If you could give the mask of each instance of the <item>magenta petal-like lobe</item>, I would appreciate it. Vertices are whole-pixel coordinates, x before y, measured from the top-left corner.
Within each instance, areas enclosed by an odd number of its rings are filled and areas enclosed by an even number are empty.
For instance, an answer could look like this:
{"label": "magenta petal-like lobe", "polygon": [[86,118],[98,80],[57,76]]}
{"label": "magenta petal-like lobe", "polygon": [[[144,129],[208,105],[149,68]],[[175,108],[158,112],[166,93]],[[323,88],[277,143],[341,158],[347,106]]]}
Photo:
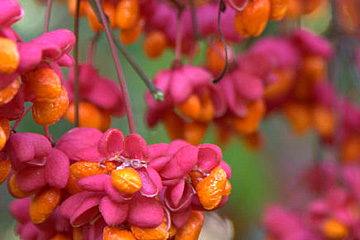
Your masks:
{"label": "magenta petal-like lobe", "polygon": [[219,165],[221,160],[220,157],[222,157],[218,155],[217,151],[205,145],[201,146],[199,146],[199,150],[197,166],[199,169],[206,173],[208,173],[214,168]]}
{"label": "magenta petal-like lobe", "polygon": [[129,211],[128,222],[133,225],[143,228],[152,228],[156,227],[162,223],[164,215],[163,209],[161,204],[156,199],[139,196],[133,199]]}
{"label": "magenta petal-like lobe", "polygon": [[84,191],[83,192],[77,193],[69,197],[60,205],[59,210],[60,215],[66,218],[70,218],[74,212],[75,212],[85,199],[89,197],[93,194],[92,192]]}
{"label": "magenta petal-like lobe", "polygon": [[42,167],[29,167],[24,169],[15,175],[18,184],[20,189],[26,192],[30,192],[35,190],[39,190],[47,185],[45,177],[45,169]]}
{"label": "magenta petal-like lobe", "polygon": [[90,222],[95,219],[98,215],[99,214],[99,210],[98,205],[99,205],[101,200],[104,195],[99,193],[97,194],[91,194],[93,195],[87,197],[75,211],[71,217],[70,220],[72,226],[77,227]]}
{"label": "magenta petal-like lobe", "polygon": [[123,148],[124,135],[123,134],[120,130],[116,129],[108,129],[102,136],[99,142],[98,149],[99,153],[105,157],[109,158],[117,154],[118,153],[122,152]]}
{"label": "magenta petal-like lobe", "polygon": [[147,156],[148,156],[147,146],[145,141],[140,135],[136,134],[131,134],[127,136],[124,141],[124,152],[128,158],[133,159],[143,159]]}
{"label": "magenta petal-like lobe", "polygon": [[57,149],[54,148],[46,158],[45,172],[45,176],[47,183],[51,186],[59,188],[63,188],[66,186],[69,176],[69,160],[67,156],[61,151]]}
{"label": "magenta petal-like lobe", "polygon": [[117,203],[113,201],[106,196],[101,199],[99,208],[102,215],[107,225],[112,226],[119,225],[121,224],[127,219],[129,206],[128,204],[123,204]]}
{"label": "magenta petal-like lobe", "polygon": [[190,95],[192,90],[192,88],[191,84],[189,80],[185,75],[178,71],[174,71],[172,75],[172,79],[170,88],[170,92],[173,99],[176,104],[184,102]]}
{"label": "magenta petal-like lobe", "polygon": [[142,187],[140,190],[141,194],[148,197],[153,197],[157,195],[161,189],[162,187],[161,178],[157,172],[157,171],[150,167],[146,168],[142,168],[137,170],[139,174],[142,181]]}
{"label": "magenta petal-like lobe", "polygon": [[105,187],[105,181],[107,181],[109,180],[109,176],[106,174],[98,174],[100,175],[95,175],[84,177],[80,179],[77,181],[77,185],[81,188],[85,190],[91,191],[100,192],[104,191]]}

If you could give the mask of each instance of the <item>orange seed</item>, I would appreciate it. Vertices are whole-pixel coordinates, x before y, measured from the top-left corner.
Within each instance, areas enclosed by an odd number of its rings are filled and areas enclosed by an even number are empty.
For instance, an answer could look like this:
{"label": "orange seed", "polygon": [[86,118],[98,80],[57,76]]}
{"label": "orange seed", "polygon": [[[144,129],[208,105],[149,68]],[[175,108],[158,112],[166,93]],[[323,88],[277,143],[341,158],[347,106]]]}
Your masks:
{"label": "orange seed", "polygon": [[136,239],[130,231],[126,230],[121,230],[115,227],[111,227],[107,226],[104,228],[103,235],[103,240],[136,240]]}
{"label": "orange seed", "polygon": [[142,181],[138,172],[134,169],[130,167],[127,167],[127,168],[115,170],[111,172],[111,182],[114,187],[119,191],[128,194],[133,194],[141,189],[142,185]]}
{"label": "orange seed", "polygon": [[17,44],[11,40],[3,37],[0,37],[0,73],[6,74],[10,74],[14,72],[17,68],[20,61],[20,56],[19,52],[17,48]]}

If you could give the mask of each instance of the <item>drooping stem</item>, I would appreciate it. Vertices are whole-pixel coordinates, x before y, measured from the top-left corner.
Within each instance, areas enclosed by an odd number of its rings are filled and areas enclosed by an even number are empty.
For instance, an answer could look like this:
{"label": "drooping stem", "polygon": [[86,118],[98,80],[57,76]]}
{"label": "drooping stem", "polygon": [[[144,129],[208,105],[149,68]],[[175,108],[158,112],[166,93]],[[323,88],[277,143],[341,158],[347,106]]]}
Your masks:
{"label": "drooping stem", "polygon": [[175,49],[175,58],[173,63],[173,67],[177,67],[177,66],[181,65],[182,44],[182,26],[181,21],[182,9],[178,9],[178,11],[176,23],[176,30]]}
{"label": "drooping stem", "polygon": [[31,103],[25,110],[19,119],[18,118],[12,128],[13,131],[15,131],[18,126],[23,119],[29,112],[31,109],[33,105],[33,103]]}
{"label": "drooping stem", "polygon": [[75,98],[74,96],[75,112],[75,127],[79,127],[79,63],[78,58],[79,58],[78,54],[79,50],[79,25],[80,5],[80,0],[77,0],[76,3],[75,15],[74,22],[74,32],[76,40],[74,46],[74,57],[75,61],[74,72],[74,92]]}
{"label": "drooping stem", "polygon": [[96,33],[90,40],[88,44],[87,55],[87,62],[88,64],[92,64],[94,56],[94,55],[96,44],[99,38],[100,34],[101,33]]}
{"label": "drooping stem", "polygon": [[151,80],[145,73],[140,66],[135,60],[123,44],[118,40],[116,38],[112,32],[112,37],[118,49],[135,71],[145,84],[149,90],[152,95],[153,99],[157,101],[164,101],[164,96],[163,92],[154,85]]}
{"label": "drooping stem", "polygon": [[197,14],[194,2],[194,0],[190,0],[190,4],[191,14],[193,30],[194,35],[195,39],[201,39],[201,37],[198,26],[197,18]]}
{"label": "drooping stem", "polygon": [[115,45],[110,29],[108,20],[103,10],[100,0],[91,0],[92,5],[94,8],[94,4],[95,2],[95,6],[94,11],[99,13],[100,18],[103,25],[110,48],[116,69],[120,86],[123,93],[125,105],[129,127],[130,133],[134,133],[137,131],[136,130],[133,113],[131,107],[131,105],[129,95],[125,81],[123,75],[122,69],[119,60]]}
{"label": "drooping stem", "polygon": [[48,32],[50,19],[52,4],[52,0],[47,0],[46,12],[45,19],[44,28],[43,32],[45,33]]}
{"label": "drooping stem", "polygon": [[220,0],[220,3],[218,13],[217,22],[218,32],[224,48],[225,54],[225,64],[222,73],[221,72],[220,76],[213,80],[214,83],[216,83],[220,81],[222,79],[226,72],[228,68],[228,51],[226,42],[223,34],[221,30],[221,12],[224,12],[226,6],[223,0]]}

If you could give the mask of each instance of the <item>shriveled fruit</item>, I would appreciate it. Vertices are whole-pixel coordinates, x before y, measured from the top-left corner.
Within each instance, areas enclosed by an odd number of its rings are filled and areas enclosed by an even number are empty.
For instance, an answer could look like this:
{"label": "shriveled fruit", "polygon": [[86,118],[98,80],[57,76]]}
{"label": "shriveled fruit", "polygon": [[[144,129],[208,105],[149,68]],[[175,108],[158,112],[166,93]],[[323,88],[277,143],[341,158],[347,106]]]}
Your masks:
{"label": "shriveled fruit", "polygon": [[147,34],[144,39],[143,46],[146,55],[150,58],[156,58],[162,55],[168,43],[165,35],[163,32],[155,30]]}
{"label": "shriveled fruit", "polygon": [[104,228],[103,235],[103,240],[136,240],[136,239],[130,231],[126,230],[121,230],[115,227],[111,227],[107,226]]}
{"label": "shriveled fruit", "polygon": [[204,217],[201,211],[192,211],[190,216],[188,220],[185,225],[181,228],[177,230],[177,232],[175,236],[175,240],[197,240],[199,237],[202,226],[204,222]]}
{"label": "shriveled fruit", "polygon": [[28,89],[36,95],[36,101],[46,101],[49,99],[54,99],[59,97],[62,91],[61,82],[60,78],[54,70],[50,68],[38,68],[38,69],[27,73],[25,79],[25,83]]}
{"label": "shriveled fruit", "polygon": [[138,0],[120,0],[118,4],[116,10],[116,25],[122,29],[128,29],[126,30],[133,28],[138,20],[139,16],[139,5]]}
{"label": "shriveled fruit", "polygon": [[167,230],[167,226],[165,222],[163,222],[158,226],[154,228],[142,228],[135,226],[131,226],[131,230],[136,239],[141,240],[164,240],[168,239],[169,233]]}
{"label": "shriveled fruit", "polygon": [[32,222],[36,224],[39,224],[43,222],[51,215],[58,205],[60,201],[61,195],[61,191],[60,189],[51,187],[51,188],[44,189],[36,194],[34,198],[31,201],[29,210],[29,214]]}
{"label": "shriveled fruit", "polygon": [[196,189],[197,194],[202,205],[206,210],[211,210],[217,207],[221,200],[223,195],[223,191],[226,185],[227,178],[226,177],[226,172],[219,166],[218,166],[210,172],[209,176],[206,177],[197,184]]}
{"label": "shriveled fruit", "polygon": [[66,87],[62,87],[60,96],[55,99],[50,99],[47,101],[34,101],[33,107],[32,108],[32,112],[34,120],[37,124],[44,126],[48,126],[51,125],[60,120],[60,119],[64,114],[68,107],[69,103],[67,92],[65,88]]}
{"label": "shriveled fruit", "polygon": [[3,105],[11,101],[18,91],[19,87],[20,87],[20,83],[19,79],[16,79],[5,88],[0,91],[0,105]]}
{"label": "shriveled fruit", "polygon": [[142,181],[138,172],[134,169],[130,167],[127,168],[121,169],[120,169],[112,171],[111,176],[111,182],[114,187],[119,191],[128,194],[133,194],[141,189],[142,185]]}
{"label": "shriveled fruit", "polygon": [[235,22],[235,28],[237,32],[240,36],[245,37],[254,36],[254,37],[258,36],[262,33],[266,26],[270,15],[270,0],[258,0],[254,1],[249,1],[248,6],[242,11],[237,13],[234,20]]}
{"label": "shriveled fruit", "polygon": [[6,38],[0,37],[0,73],[6,74],[10,74],[14,72],[17,68],[19,64],[20,60],[20,55],[15,42],[11,40]]}

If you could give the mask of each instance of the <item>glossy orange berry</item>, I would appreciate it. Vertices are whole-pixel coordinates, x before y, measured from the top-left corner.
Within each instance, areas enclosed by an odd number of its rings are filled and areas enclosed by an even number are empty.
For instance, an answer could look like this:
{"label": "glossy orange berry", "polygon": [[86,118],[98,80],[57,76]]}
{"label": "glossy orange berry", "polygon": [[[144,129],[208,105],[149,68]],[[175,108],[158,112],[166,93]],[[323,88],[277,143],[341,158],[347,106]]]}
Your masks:
{"label": "glossy orange berry", "polygon": [[238,133],[243,134],[250,134],[254,133],[258,130],[260,122],[264,115],[266,110],[265,102],[261,99],[248,104],[248,111],[246,116],[241,118],[239,117],[235,117],[234,124],[236,129]]}
{"label": "glossy orange berry", "polygon": [[[222,42],[221,41],[217,41],[217,42],[208,48],[206,54],[206,66],[212,71],[216,73],[221,73],[223,70],[225,66],[225,57],[226,57],[225,53],[225,49]],[[231,47],[227,44],[228,62],[231,62],[233,57],[232,55],[233,55]]]}
{"label": "glossy orange berry", "polygon": [[0,184],[2,184],[7,178],[10,172],[11,166],[10,160],[4,160],[0,161]]}
{"label": "glossy orange berry", "polygon": [[175,240],[197,240],[199,237],[204,221],[204,217],[201,211],[192,211],[190,216],[188,220],[184,226],[178,230],[175,236]]}
{"label": "glossy orange berry", "polygon": [[39,224],[44,222],[53,212],[56,208],[60,202],[61,195],[61,191],[60,189],[51,187],[51,188],[44,189],[37,193],[31,201],[29,210],[29,214],[32,222],[36,224]]}
{"label": "glossy orange berry", "polygon": [[[109,112],[102,110],[98,108],[94,105],[88,102],[80,102],[79,105],[79,126],[82,127],[89,127],[97,129],[104,132],[110,127],[111,123],[111,117]],[[74,124],[75,120],[75,104],[71,103],[64,116],[64,118]]]}
{"label": "glossy orange berry", "polygon": [[26,74],[25,83],[28,89],[32,92],[37,96],[36,101],[46,101],[49,99],[54,99],[60,96],[62,90],[61,81],[58,75],[53,69],[49,68],[38,68],[38,69],[30,72]]}
{"label": "glossy orange berry", "polygon": [[50,240],[74,240],[69,236],[61,233],[57,233],[56,235],[50,238]]}
{"label": "glossy orange berry", "polygon": [[314,81],[320,80],[324,78],[326,74],[327,70],[326,66],[327,64],[325,60],[320,56],[305,56],[303,60],[302,72],[302,76],[311,80]]}
{"label": "glossy orange berry", "polygon": [[[82,227],[74,227],[73,230],[73,239],[71,240],[83,240]],[[102,239],[105,240],[105,239],[106,238]],[[105,227],[104,230],[105,232]]]}
{"label": "glossy orange berry", "polygon": [[207,122],[211,121],[214,117],[215,113],[215,110],[210,93],[208,91],[202,96],[201,101],[201,110],[199,118],[195,119],[202,122]]}
{"label": "glossy orange berry", "polygon": [[6,144],[8,139],[9,139],[10,135],[10,127],[9,120],[5,118],[1,118],[0,121],[0,150],[3,149]]}
{"label": "glossy orange berry", "polygon": [[157,57],[161,56],[168,44],[167,39],[164,33],[160,31],[156,30],[154,30],[147,34],[146,35],[144,39],[143,46],[145,54],[150,58],[157,58]]}
{"label": "glossy orange berry", "polygon": [[201,102],[199,96],[195,94],[193,94],[189,96],[189,97],[186,101],[177,105],[176,106],[176,107],[180,112],[183,116],[193,119],[199,119],[202,108],[201,110]]}
{"label": "glossy orange berry", "polygon": [[145,20],[144,19],[140,19],[135,25],[133,28],[128,29],[124,29],[120,31],[120,39],[124,45],[129,45],[133,43],[137,41],[140,36],[143,30],[145,24]]}
{"label": "glossy orange berry", "polygon": [[20,56],[19,52],[17,48],[17,44],[13,41],[9,39],[1,37],[0,38],[0,73],[5,74],[10,74],[14,72],[17,68],[19,64],[20,60]]}
{"label": "glossy orange berry", "polygon": [[65,187],[66,191],[70,194],[72,195],[80,192],[84,190],[80,188],[77,184],[77,182],[78,178],[77,178],[71,173],[70,172],[67,184]]}
{"label": "glossy orange berry", "polygon": [[134,169],[130,167],[125,168],[112,171],[111,176],[111,182],[114,187],[119,191],[128,194],[133,194],[140,190],[142,186],[142,181],[138,172]]}
{"label": "glossy orange berry", "polygon": [[223,190],[222,196],[226,196],[230,195],[232,187],[231,183],[227,180],[226,181],[225,186]]}
{"label": "glossy orange berry", "polygon": [[68,107],[69,103],[67,92],[65,88],[66,87],[62,87],[60,96],[55,99],[49,99],[46,101],[34,101],[33,107],[32,108],[32,112],[34,120],[37,124],[44,126],[48,126],[51,125],[60,120],[60,119],[65,113]]}
{"label": "glossy orange berry", "polygon": [[111,27],[114,29],[116,28],[116,8],[113,4],[106,2],[104,2],[102,3],[103,9],[105,13],[108,17],[110,22]]}
{"label": "glossy orange berry", "polygon": [[19,79],[17,79],[15,80],[5,88],[1,90],[0,91],[0,106],[5,104],[11,101],[18,91],[19,87],[20,87],[20,83]]}
{"label": "glossy orange berry", "polygon": [[167,224],[164,222],[163,221],[160,225],[154,228],[142,228],[135,226],[131,226],[131,230],[136,239],[141,240],[164,240],[168,239],[169,233],[167,230]]}
{"label": "glossy orange berry", "polygon": [[302,6],[303,14],[310,14],[316,10],[318,8],[324,3],[324,0],[302,0],[302,4],[303,4]]}
{"label": "glossy orange berry", "polygon": [[185,123],[183,131],[183,135],[182,139],[186,140],[188,142],[193,145],[196,145],[200,143],[203,139],[206,133],[208,128],[208,124],[195,121],[193,121],[191,122]]}
{"label": "glossy orange berry", "polygon": [[322,229],[323,234],[326,238],[336,240],[336,239],[341,240],[339,239],[344,239],[349,235],[349,231],[347,227],[345,225],[338,221],[334,219],[329,219],[323,222]]}
{"label": "glossy orange berry", "polygon": [[103,234],[103,240],[136,240],[136,239],[132,233],[128,230],[121,230],[115,227],[106,226],[104,229]]}
{"label": "glossy orange berry", "polygon": [[168,239],[172,239],[176,234],[177,233],[177,229],[172,223],[169,231],[169,235]]}
{"label": "glossy orange berry", "polygon": [[9,182],[8,181],[9,187],[9,191],[11,195],[17,198],[24,198],[32,195],[36,193],[38,191],[26,192],[22,190],[21,190],[17,182],[15,174],[11,176]]}
{"label": "glossy orange berry", "polygon": [[217,207],[221,200],[223,195],[223,191],[226,185],[227,178],[226,173],[220,166],[218,166],[210,172],[209,176],[206,177],[197,184],[196,189],[197,194],[202,205],[206,210],[211,210]]}
{"label": "glossy orange berry", "polygon": [[306,105],[294,103],[290,103],[284,107],[284,112],[286,117],[291,124],[296,133],[301,134],[302,134],[310,127],[312,119],[311,116],[311,110]]}
{"label": "glossy orange berry", "polygon": [[100,167],[99,163],[97,162],[79,161],[77,162],[76,162],[70,166],[70,171],[73,176],[78,179],[80,179],[84,177],[89,176],[100,174],[104,174],[107,173],[107,169],[105,168]]}
{"label": "glossy orange berry", "polygon": [[257,0],[255,1],[249,1],[247,7],[242,11],[237,13],[235,17],[235,28],[237,32],[240,36],[245,37],[254,36],[254,37],[258,36],[262,33],[266,26],[270,15],[270,0]]}
{"label": "glossy orange berry", "polygon": [[99,32],[103,30],[103,25],[99,22],[95,12],[90,4],[84,6],[85,10],[85,11],[90,29],[95,32]]}
{"label": "glossy orange berry", "polygon": [[289,18],[293,19],[297,19],[302,13],[302,5],[301,0],[289,0],[287,15]]}
{"label": "glossy orange berry", "polygon": [[352,136],[351,135],[348,139],[347,138],[343,144],[341,152],[342,159],[349,162],[353,161],[360,160],[360,136],[356,135]]}
{"label": "glossy orange berry", "polygon": [[138,20],[139,16],[139,5],[138,0],[120,0],[118,4],[116,10],[116,25],[122,29],[126,29],[127,30],[133,28],[136,24]]}
{"label": "glossy orange berry", "polygon": [[270,6],[271,4],[270,13],[270,17],[268,17],[272,20],[280,20],[286,15],[289,3],[289,0],[270,0]]}
{"label": "glossy orange berry", "polygon": [[329,109],[321,105],[317,105],[313,108],[312,112],[313,116],[313,125],[315,129],[319,132],[320,136],[327,138],[332,137],[334,132],[335,126],[335,122],[334,115],[331,109]]}

